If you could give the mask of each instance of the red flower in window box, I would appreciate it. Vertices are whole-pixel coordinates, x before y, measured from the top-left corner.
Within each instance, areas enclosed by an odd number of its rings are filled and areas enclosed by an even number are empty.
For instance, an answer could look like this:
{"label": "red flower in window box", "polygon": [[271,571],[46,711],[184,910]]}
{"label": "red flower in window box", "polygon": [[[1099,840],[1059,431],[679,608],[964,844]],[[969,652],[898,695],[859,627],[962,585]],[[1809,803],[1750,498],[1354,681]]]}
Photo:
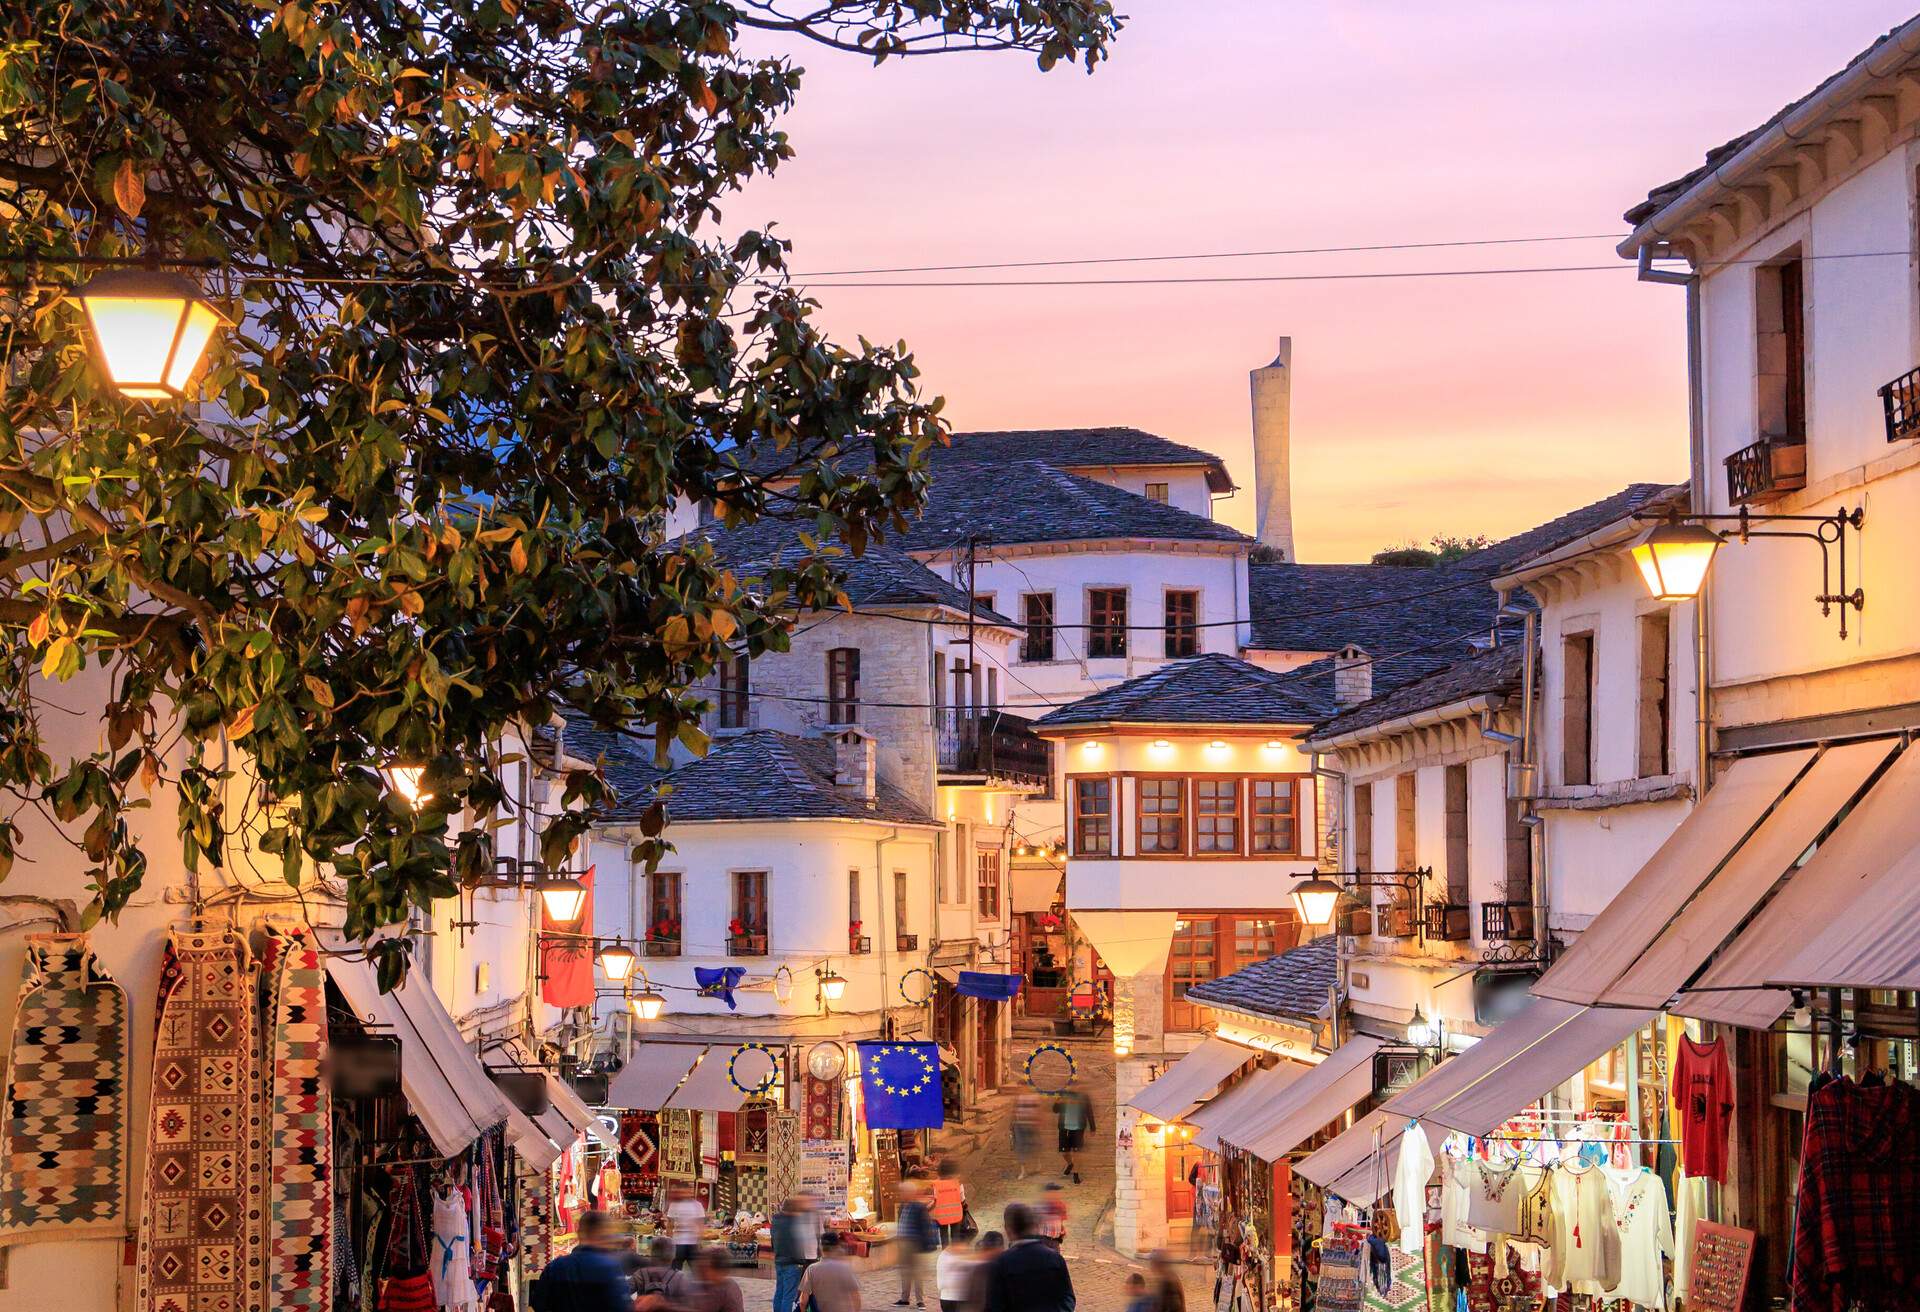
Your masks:
{"label": "red flower in window box", "polygon": [[678,920],[670,917],[663,917],[654,923],[648,930],[648,938],[655,940],[675,940],[679,938],[680,932],[680,925]]}
{"label": "red flower in window box", "polygon": [[728,933],[734,937],[744,936],[749,932],[741,918],[736,917],[729,921]]}
{"label": "red flower in window box", "polygon": [[1057,929],[1061,923],[1060,918],[1052,912],[1042,913],[1039,919],[1039,923],[1042,928],[1048,930]]}

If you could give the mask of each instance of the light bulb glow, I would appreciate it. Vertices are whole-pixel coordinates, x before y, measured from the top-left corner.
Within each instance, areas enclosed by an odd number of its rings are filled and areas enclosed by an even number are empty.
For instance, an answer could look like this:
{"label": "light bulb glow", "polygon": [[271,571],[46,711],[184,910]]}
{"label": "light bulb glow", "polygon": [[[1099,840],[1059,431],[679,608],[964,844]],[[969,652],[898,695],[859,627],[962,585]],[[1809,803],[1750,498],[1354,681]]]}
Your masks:
{"label": "light bulb glow", "polygon": [[539,893],[548,918],[557,924],[571,924],[581,919],[587,892],[585,885],[578,879],[566,876],[543,876],[535,881],[534,888]]}
{"label": "light bulb glow", "polygon": [[417,811],[434,798],[434,794],[426,791],[424,787],[426,767],[422,765],[404,765],[397,764],[383,767],[382,774],[391,789],[412,809]]}
{"label": "light bulb glow", "polygon": [[1149,745],[1149,751],[1156,756],[1164,756],[1170,754],[1172,750],[1172,743],[1166,739],[1155,739]]}
{"label": "light bulb glow", "polygon": [[820,977],[819,984],[821,995],[828,1002],[838,1001],[844,996],[848,981],[831,970]]}
{"label": "light bulb glow", "polygon": [[173,400],[183,395],[215,331],[226,321],[192,281],[180,275],[152,270],[115,270],[99,274],[76,294],[86,313],[93,342],[111,385],[125,397],[147,400]]}
{"label": "light bulb glow", "polygon": [[1661,523],[1647,530],[1630,547],[1630,555],[1651,595],[1660,601],[1686,601],[1697,597],[1722,538],[1712,530],[1697,524]]}
{"label": "light bulb glow", "polygon": [[636,954],[622,943],[616,942],[602,948],[598,955],[599,964],[609,980],[614,983],[624,983],[630,978],[637,960]]}
{"label": "light bulb glow", "polygon": [[1104,748],[1104,744],[1097,740],[1088,740],[1082,746],[1082,751],[1085,755],[1092,756],[1098,755]]}
{"label": "light bulb glow", "polygon": [[665,997],[649,988],[643,992],[629,995],[626,1000],[632,1015],[639,1021],[654,1021],[663,1013],[666,1001]]}
{"label": "light bulb glow", "polygon": [[1343,891],[1340,884],[1319,875],[1296,886],[1292,893],[1302,921],[1313,928],[1323,928],[1331,923],[1337,902]]}

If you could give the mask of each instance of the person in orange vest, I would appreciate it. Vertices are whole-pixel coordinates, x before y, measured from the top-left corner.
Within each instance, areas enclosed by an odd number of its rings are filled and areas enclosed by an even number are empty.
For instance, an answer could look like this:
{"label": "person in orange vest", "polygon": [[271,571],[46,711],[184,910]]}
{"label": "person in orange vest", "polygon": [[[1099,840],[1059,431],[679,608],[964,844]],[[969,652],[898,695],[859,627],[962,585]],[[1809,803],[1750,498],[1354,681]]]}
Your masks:
{"label": "person in orange vest", "polygon": [[954,1230],[964,1219],[966,1208],[966,1193],[964,1184],[959,1177],[958,1163],[944,1159],[940,1164],[936,1178],[933,1182],[930,1209],[932,1218],[940,1229],[943,1246],[952,1243]]}

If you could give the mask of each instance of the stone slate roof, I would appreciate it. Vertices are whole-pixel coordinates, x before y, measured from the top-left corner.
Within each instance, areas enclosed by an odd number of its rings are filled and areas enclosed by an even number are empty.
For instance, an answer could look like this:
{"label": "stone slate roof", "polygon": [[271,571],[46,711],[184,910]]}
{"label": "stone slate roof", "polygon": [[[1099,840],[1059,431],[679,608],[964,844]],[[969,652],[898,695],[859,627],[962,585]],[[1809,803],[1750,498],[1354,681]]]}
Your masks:
{"label": "stone slate roof", "polygon": [[1310,702],[1289,691],[1285,677],[1232,656],[1214,653],[1172,663],[1054,710],[1034,721],[1038,730],[1107,723],[1150,724],[1243,724],[1276,725],[1313,723],[1328,712],[1327,706]]}
{"label": "stone slate roof", "polygon": [[1009,626],[1013,621],[986,607],[973,607],[967,593],[925,566],[893,542],[870,542],[858,557],[836,541],[820,541],[811,518],[769,517],[730,529],[715,521],[684,536],[711,542],[717,557],[742,574],[755,575],[778,563],[795,567],[813,553],[800,538],[802,532],[814,533],[820,547],[839,551],[826,557],[854,606],[942,605],[964,614],[971,608],[984,621]]}
{"label": "stone slate roof", "polygon": [[936,471],[925,509],[893,542],[911,551],[964,550],[968,537],[977,536],[985,546],[1116,539],[1193,540],[1253,545],[1252,539],[1225,524],[1060,469],[1040,460],[984,463],[953,462]]}
{"label": "stone slate roof", "polygon": [[1483,693],[1518,694],[1522,682],[1524,651],[1520,642],[1509,642],[1405,683],[1329,718],[1315,729],[1309,741],[1315,745],[1337,736],[1387,722],[1416,712],[1446,706]]}
{"label": "stone slate roof", "polygon": [[[1235,489],[1222,457],[1136,428],[1121,426],[1096,426],[1076,428],[974,431],[951,433],[951,445],[930,447],[927,458],[937,478],[942,466],[955,463],[1007,463],[1037,460],[1068,470],[1137,466],[1204,466],[1211,491],[1225,493]],[[740,462],[743,467],[762,473],[784,469],[792,463],[792,453],[766,445],[749,452]]]}
{"label": "stone slate roof", "polygon": [[1330,991],[1337,979],[1336,935],[1326,934],[1299,947],[1216,978],[1189,985],[1186,996],[1194,1002],[1224,1006],[1241,1012],[1291,1019],[1315,1020],[1326,1015],[1330,1006]]}
{"label": "stone slate roof", "polygon": [[568,756],[599,761],[619,801],[598,818],[606,821],[637,820],[664,782],[672,785],[667,804],[668,821],[821,819],[869,820],[890,824],[934,825],[934,817],[894,786],[878,781],[873,807],[833,785],[834,748],[828,740],[760,729],[717,738],[706,756],[665,771],[655,768],[650,745],[601,730],[582,719],[567,723],[564,745]]}
{"label": "stone slate roof", "polygon": [[1708,151],[1701,166],[1680,177],[1652,189],[1645,200],[1628,209],[1623,216],[1631,226],[1638,227],[1736,155],[1786,117],[1819,96],[1833,83],[1863,61],[1871,58],[1898,35],[1902,29],[1897,27],[1877,39],[1845,65],[1804,95],[1790,102],[1759,125]]}

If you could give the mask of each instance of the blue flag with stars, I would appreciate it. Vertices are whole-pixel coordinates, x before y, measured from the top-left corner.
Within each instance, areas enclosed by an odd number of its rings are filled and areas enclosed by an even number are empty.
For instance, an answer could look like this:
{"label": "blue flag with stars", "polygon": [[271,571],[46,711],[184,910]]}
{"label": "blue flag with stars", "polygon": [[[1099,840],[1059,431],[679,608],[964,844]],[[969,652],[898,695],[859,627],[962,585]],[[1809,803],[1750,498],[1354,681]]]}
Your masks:
{"label": "blue flag with stars", "polygon": [[944,1124],[940,1065],[937,1044],[929,1042],[860,1042],[857,1047],[860,1059],[866,1123],[869,1129],[906,1129],[941,1128]]}

